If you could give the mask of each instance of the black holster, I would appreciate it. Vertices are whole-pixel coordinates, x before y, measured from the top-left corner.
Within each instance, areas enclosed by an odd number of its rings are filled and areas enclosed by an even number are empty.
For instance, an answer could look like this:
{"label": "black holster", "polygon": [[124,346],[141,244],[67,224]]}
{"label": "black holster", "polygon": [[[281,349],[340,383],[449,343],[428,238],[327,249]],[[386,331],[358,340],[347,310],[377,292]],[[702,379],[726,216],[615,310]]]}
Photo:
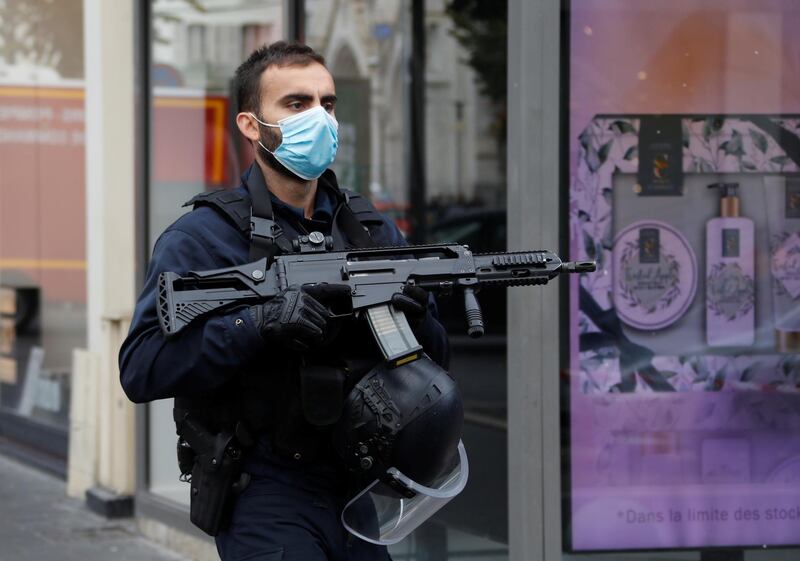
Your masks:
{"label": "black holster", "polygon": [[246,488],[250,478],[248,474],[242,473],[242,461],[243,447],[234,431],[226,430],[213,434],[186,410],[175,408],[174,414],[178,435],[178,461],[181,472],[181,479],[190,482],[190,519],[192,523],[209,535],[216,536],[228,523],[236,497]]}

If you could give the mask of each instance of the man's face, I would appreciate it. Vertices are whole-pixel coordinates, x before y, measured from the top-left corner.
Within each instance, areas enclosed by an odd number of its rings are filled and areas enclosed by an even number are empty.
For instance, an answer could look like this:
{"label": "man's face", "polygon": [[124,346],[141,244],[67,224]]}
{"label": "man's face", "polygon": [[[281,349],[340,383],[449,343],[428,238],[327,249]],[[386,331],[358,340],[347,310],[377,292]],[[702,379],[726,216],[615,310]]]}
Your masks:
{"label": "man's face", "polygon": [[334,81],[328,70],[323,66],[317,63],[312,63],[305,66],[271,66],[261,75],[261,115],[265,118],[265,122],[275,123],[279,120],[312,108],[321,104],[330,114],[334,115],[336,99]]}
{"label": "man's face", "polygon": [[[287,66],[271,66],[261,74],[261,102],[257,117],[266,123],[275,124],[282,119],[321,105],[334,117],[336,100],[334,81],[328,70],[320,64],[312,63],[304,66],[297,65]],[[240,113],[237,119],[240,129],[250,140],[260,140],[268,148],[273,151],[281,144],[281,130],[274,127],[261,126],[246,113]]]}

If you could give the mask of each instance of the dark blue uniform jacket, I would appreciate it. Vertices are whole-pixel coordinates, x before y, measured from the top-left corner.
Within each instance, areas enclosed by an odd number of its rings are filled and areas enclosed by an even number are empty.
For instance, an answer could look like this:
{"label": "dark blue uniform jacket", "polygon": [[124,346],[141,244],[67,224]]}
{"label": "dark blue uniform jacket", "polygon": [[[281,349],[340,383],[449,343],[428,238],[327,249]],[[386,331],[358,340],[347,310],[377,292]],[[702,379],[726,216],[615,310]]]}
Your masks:
{"label": "dark blue uniform jacket", "polygon": [[[200,207],[181,217],[164,231],[155,244],[142,292],[138,300],[129,334],[122,347],[119,358],[121,382],[127,397],[138,403],[178,396],[182,397],[209,396],[233,380],[259,356],[265,376],[269,376],[269,357],[274,353],[282,353],[282,349],[272,349],[262,340],[245,307],[199,318],[174,338],[166,340],[159,329],[156,311],[157,278],[162,271],[170,271],[183,274],[191,270],[199,271],[239,265],[249,261],[249,239],[220,212],[210,207]],[[328,170],[319,180],[314,212],[311,219],[305,219],[302,210],[285,204],[272,196],[274,219],[288,235],[316,230],[329,234],[338,201],[335,175]],[[436,319],[436,305],[431,297],[427,319],[416,331],[417,338],[431,357],[446,368],[449,360],[449,349],[445,331]],[[377,245],[407,245],[406,241],[393,222],[383,217],[383,224],[371,233]],[[253,172],[254,164],[245,174],[237,192],[248,197],[245,179]],[[362,344],[374,344],[371,340]]]}

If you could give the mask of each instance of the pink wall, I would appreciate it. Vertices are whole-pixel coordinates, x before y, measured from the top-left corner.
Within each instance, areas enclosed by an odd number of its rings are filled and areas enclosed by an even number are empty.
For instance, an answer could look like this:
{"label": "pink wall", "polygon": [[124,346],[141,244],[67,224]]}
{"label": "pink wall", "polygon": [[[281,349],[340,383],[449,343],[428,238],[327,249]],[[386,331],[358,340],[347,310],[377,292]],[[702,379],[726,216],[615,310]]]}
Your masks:
{"label": "pink wall", "polygon": [[[26,87],[2,86],[0,90],[0,281],[7,282],[23,278],[41,287],[43,300],[84,303],[86,299],[85,157],[83,112],[84,102],[82,89],[74,88]],[[40,111],[40,117],[30,117],[33,109]]]}

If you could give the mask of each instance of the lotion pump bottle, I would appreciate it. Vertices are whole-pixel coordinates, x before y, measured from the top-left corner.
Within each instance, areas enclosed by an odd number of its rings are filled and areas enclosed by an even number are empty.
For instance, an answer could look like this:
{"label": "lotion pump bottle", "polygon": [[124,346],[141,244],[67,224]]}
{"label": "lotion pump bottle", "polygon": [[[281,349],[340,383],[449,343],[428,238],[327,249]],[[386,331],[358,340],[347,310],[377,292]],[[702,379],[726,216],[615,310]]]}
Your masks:
{"label": "lotion pump bottle", "polygon": [[740,199],[737,192],[738,183],[718,183],[707,186],[711,189],[718,189],[720,196],[720,217],[710,219],[706,226],[706,338],[708,346],[723,347],[753,346],[755,338],[755,289],[754,222],[749,218],[740,216]]}

